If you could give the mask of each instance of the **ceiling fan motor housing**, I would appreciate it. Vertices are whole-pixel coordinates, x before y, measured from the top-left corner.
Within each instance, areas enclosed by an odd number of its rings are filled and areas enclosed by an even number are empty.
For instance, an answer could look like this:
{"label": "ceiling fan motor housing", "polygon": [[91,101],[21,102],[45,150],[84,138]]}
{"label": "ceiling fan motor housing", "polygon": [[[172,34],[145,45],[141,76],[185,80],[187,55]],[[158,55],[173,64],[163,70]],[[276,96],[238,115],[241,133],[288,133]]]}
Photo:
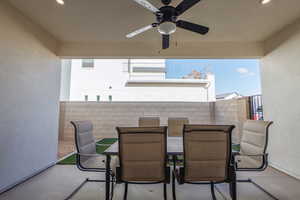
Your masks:
{"label": "ceiling fan motor housing", "polygon": [[171,22],[175,23],[177,19],[177,12],[175,8],[171,6],[165,6],[158,9],[161,11],[156,14],[157,20],[158,23]]}
{"label": "ceiling fan motor housing", "polygon": [[169,5],[171,2],[171,0],[161,0],[164,5]]}

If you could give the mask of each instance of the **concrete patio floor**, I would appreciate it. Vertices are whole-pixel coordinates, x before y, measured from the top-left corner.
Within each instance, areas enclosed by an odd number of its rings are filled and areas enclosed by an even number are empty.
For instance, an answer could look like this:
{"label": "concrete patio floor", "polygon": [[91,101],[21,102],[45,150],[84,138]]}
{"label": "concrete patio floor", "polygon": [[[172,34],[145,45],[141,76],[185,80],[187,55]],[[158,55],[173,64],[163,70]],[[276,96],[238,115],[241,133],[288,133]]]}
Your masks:
{"label": "concrete patio floor", "polygon": [[[93,173],[81,172],[74,166],[69,166],[57,165],[52,167],[24,183],[5,193],[0,196],[0,200],[62,200],[66,197],[87,177],[98,179],[104,178],[102,173]],[[251,176],[254,180],[274,195],[281,200],[300,200],[300,181],[290,177],[276,170],[270,168],[264,172],[260,173],[239,173],[239,178],[243,178]],[[129,188],[128,199],[137,200],[146,200],[163,199],[162,192],[162,185],[130,185]],[[181,185],[177,187],[177,199],[186,199],[191,200],[195,199],[210,200],[211,198],[209,186],[193,185]],[[72,199],[77,200],[81,199],[88,200],[100,200],[104,199],[104,183],[87,183]],[[269,200],[270,198],[251,184],[247,183],[238,183],[238,200]],[[217,185],[218,191],[216,192],[218,200],[229,199],[228,194],[227,184]],[[124,186],[122,184],[116,186],[115,195],[114,199],[122,199]],[[168,199],[172,199],[171,192],[171,187],[169,184],[168,189]]]}

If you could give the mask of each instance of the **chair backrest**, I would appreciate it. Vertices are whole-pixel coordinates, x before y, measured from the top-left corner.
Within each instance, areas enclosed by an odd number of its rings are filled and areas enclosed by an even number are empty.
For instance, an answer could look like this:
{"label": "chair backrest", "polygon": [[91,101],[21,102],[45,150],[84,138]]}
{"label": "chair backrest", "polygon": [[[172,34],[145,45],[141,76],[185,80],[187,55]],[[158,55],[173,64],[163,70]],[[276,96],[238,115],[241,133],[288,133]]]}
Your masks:
{"label": "chair backrest", "polygon": [[167,127],[143,127],[133,128],[117,127],[118,134],[119,138],[119,153],[121,173],[121,180],[130,182],[139,181],[152,181],[157,182],[165,180],[166,176],[166,172],[165,171],[167,163]]}
{"label": "chair backrest", "polygon": [[231,134],[234,127],[233,125],[185,125],[184,128],[183,138],[184,148],[184,176],[183,178],[185,182],[206,181],[223,181],[227,179],[229,170],[231,154]]}
{"label": "chair backrest", "polygon": [[183,130],[183,128],[185,124],[189,124],[189,119],[187,118],[168,118],[168,136],[182,136]]}
{"label": "chair backrest", "polygon": [[71,121],[71,123],[74,127],[75,131],[75,142],[76,148],[78,153],[85,154],[95,154],[96,152],[96,145],[95,140],[93,134],[93,124],[89,121]]}
{"label": "chair backrest", "polygon": [[139,127],[159,127],[160,125],[160,118],[158,117],[140,117],[139,120]]}
{"label": "chair backrest", "polygon": [[[268,142],[268,130],[270,126],[273,122],[272,121],[252,120],[247,120],[244,124],[243,128],[242,137],[240,145],[240,154],[243,155],[261,155],[265,153],[267,148]],[[252,156],[248,158],[251,159],[251,163],[255,164],[257,166],[261,166],[263,161],[263,157],[261,156]]]}

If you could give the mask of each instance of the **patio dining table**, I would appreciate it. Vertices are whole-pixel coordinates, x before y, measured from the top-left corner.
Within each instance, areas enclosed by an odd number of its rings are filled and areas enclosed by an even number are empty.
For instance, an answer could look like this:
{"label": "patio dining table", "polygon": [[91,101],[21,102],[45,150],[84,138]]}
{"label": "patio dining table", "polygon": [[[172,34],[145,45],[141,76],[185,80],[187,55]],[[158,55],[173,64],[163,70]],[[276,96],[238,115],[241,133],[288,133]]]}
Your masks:
{"label": "patio dining table", "polygon": [[[106,200],[109,200],[110,198],[110,164],[111,156],[113,155],[117,155],[119,154],[118,149],[119,151],[119,146],[118,142],[116,142],[103,152],[104,155],[106,155],[106,189],[105,196]],[[182,137],[168,137],[167,140],[167,154],[168,156],[172,156],[173,158],[178,155],[183,155],[183,141]]]}

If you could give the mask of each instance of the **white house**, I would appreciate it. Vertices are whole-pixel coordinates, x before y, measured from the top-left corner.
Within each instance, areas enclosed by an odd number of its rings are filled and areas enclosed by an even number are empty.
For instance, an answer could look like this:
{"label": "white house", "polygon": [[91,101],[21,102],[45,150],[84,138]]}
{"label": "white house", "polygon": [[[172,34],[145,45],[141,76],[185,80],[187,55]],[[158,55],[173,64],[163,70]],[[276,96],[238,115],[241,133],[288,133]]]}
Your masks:
{"label": "white house", "polygon": [[215,101],[215,79],[213,74],[204,74],[200,77],[193,77],[178,79],[166,79],[166,71],[165,60],[159,59],[148,60],[110,59],[97,59],[93,60],[89,59],[77,59],[73,60],[66,60],[63,62],[62,79],[62,85],[61,100],[80,101],[172,101],[195,102],[200,102]]}

